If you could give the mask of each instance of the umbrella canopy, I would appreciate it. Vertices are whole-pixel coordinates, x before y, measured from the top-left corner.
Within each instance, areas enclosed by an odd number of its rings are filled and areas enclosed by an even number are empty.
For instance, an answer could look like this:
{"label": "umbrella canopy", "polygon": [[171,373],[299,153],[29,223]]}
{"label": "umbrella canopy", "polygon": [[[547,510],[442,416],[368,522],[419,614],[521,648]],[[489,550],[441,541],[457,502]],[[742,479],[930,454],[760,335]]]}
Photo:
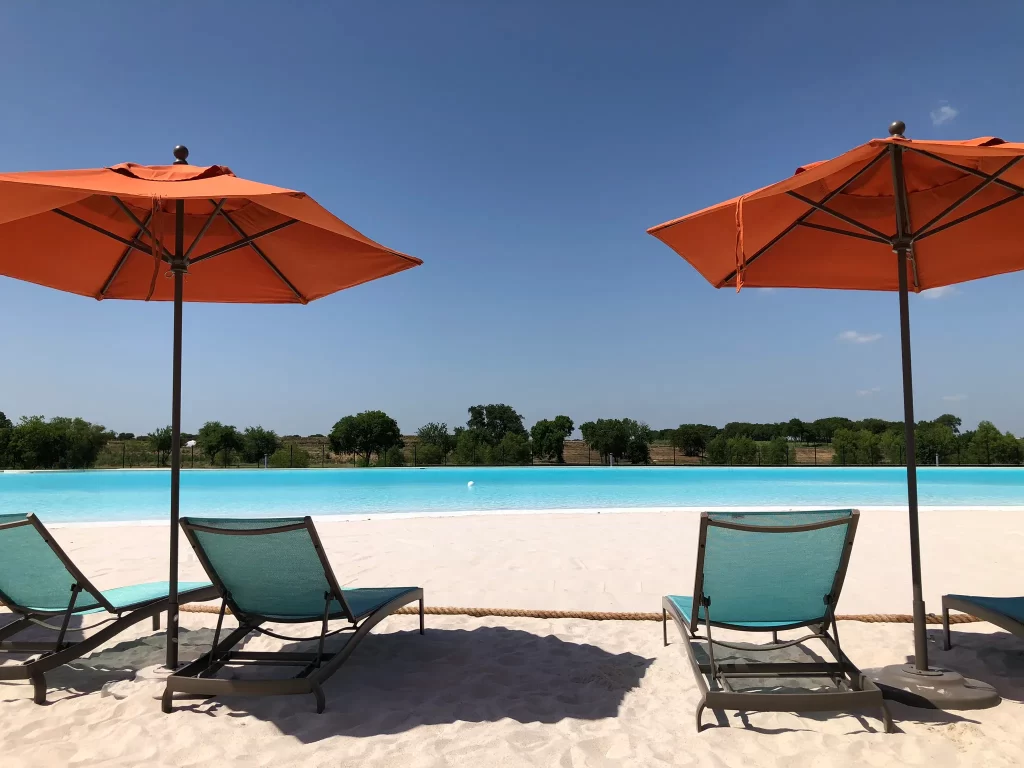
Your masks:
{"label": "umbrella canopy", "polygon": [[[1020,238],[1024,202],[1024,145],[989,137],[957,142],[913,141],[898,136],[870,141],[834,159],[802,166],[786,180],[647,230],[687,260],[716,288],[731,286],[853,289],[893,291],[900,289],[893,251],[901,233],[908,249],[909,289],[914,292],[1013,271],[1024,268],[1024,238]],[[898,158],[906,191],[905,204],[910,216],[902,234],[897,222],[897,198],[893,158]]]}
{"label": "umbrella canopy", "polygon": [[905,125],[900,121],[890,125],[890,138],[873,140],[831,160],[802,166],[788,179],[647,230],[692,264],[715,288],[744,286],[899,291],[911,566],[915,635],[914,667],[893,668],[879,678],[899,699],[921,705],[986,706],[999,701],[994,689],[929,667],[920,555],[908,293],[1024,269],[1024,146],[989,137],[960,141],[911,141],[904,137]]}
{"label": "umbrella canopy", "polygon": [[[98,169],[0,174],[0,274],[96,299],[170,300],[174,302],[172,364],[169,598],[173,606],[177,601],[182,322],[182,302],[267,303],[306,303],[343,289],[418,266],[422,261],[384,247],[356,231],[301,192],[237,178],[227,166],[189,166],[187,147],[177,146],[173,166],[146,166],[129,163]],[[177,667],[177,610],[170,610],[167,623],[167,667]]]}
{"label": "umbrella canopy", "polygon": [[223,166],[145,166],[127,163],[107,168],[65,171],[0,174],[0,274],[97,299],[174,300],[174,281],[161,279],[175,258],[176,201],[183,201],[186,274],[185,302],[305,303],[343,289],[417,266],[422,261],[384,247],[356,231],[301,192],[242,179]]}

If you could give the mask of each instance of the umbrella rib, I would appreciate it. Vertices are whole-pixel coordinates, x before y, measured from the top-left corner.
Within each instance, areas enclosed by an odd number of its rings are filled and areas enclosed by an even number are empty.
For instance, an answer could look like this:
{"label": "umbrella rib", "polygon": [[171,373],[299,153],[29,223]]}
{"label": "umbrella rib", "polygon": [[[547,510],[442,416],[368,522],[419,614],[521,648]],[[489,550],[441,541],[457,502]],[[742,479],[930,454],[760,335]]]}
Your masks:
{"label": "umbrella rib", "polygon": [[[126,246],[116,265],[108,276],[101,289],[97,298],[103,299],[125,263],[133,248],[132,246]],[[152,217],[152,212],[150,212],[143,223],[147,225]],[[140,228],[133,239],[137,240],[142,231]]]}
{"label": "umbrella rib", "polygon": [[938,227],[934,228],[917,238],[917,241],[923,240],[978,216],[1005,204],[1024,197],[1024,190],[1011,194],[1007,197]]}
{"label": "umbrella rib", "polygon": [[976,187],[970,190],[925,224],[916,232],[912,234],[911,239],[915,240],[922,236],[932,226],[943,219],[950,213],[994,182],[998,181],[998,177],[1022,160],[1024,156],[1018,156],[1013,158],[995,173],[983,176],[983,181]]}
{"label": "umbrella rib", "polygon": [[891,242],[890,238],[880,231],[875,229],[841,213],[835,211],[800,194],[794,191],[787,191],[787,194],[795,198],[817,210],[839,219],[870,234],[883,239],[886,242]]}
{"label": "umbrella rib", "polygon": [[[120,236],[86,220],[62,210],[56,207],[53,212],[61,216],[108,237],[121,243],[127,247],[137,250],[146,255],[152,256],[152,251],[151,247],[136,240],[130,240]],[[163,258],[161,259],[167,262],[167,259]]]}
{"label": "umbrella rib", "polygon": [[[290,219],[267,229],[245,237],[241,240],[214,250],[203,254],[191,260],[190,264],[196,264],[206,260],[249,245],[254,241],[299,222],[295,219]],[[222,209],[220,216],[228,217]]]}
{"label": "umbrella rib", "polygon": [[239,235],[248,241],[248,246],[266,263],[279,279],[283,283],[288,287],[299,301],[304,304],[308,301],[285,276],[256,243],[249,238],[241,227],[231,217],[227,212],[222,211],[221,214],[235,230]]}
{"label": "umbrella rib", "polygon": [[163,243],[158,243],[154,235],[150,232],[145,224],[143,224],[120,198],[112,195],[111,198],[119,207],[133,222],[139,229],[155,243],[157,244],[164,255],[165,260],[170,261],[171,255],[168,250],[164,247]]}
{"label": "umbrella rib", "polygon": [[[962,171],[968,174],[982,178],[987,178],[987,174],[979,170],[956,163],[941,156],[924,150],[914,148],[906,145],[905,150],[914,152],[930,158]],[[1024,188],[1002,179],[995,179],[994,183],[1021,195],[1024,195]]]}
{"label": "umbrella rib", "polygon": [[220,212],[226,201],[226,197],[217,202],[214,209],[209,216],[201,229],[183,256],[184,263],[188,264],[192,253],[209,228],[216,217]]}
{"label": "umbrella rib", "polygon": [[891,241],[888,239],[841,229],[804,221],[805,222],[799,222],[799,226],[825,231],[835,234],[842,235],[886,245],[891,245]]}
{"label": "umbrella rib", "polygon": [[[815,209],[811,208],[800,216],[791,224],[749,258],[745,260],[745,268],[749,266],[798,226],[804,223],[805,219],[813,213]],[[842,192],[864,174],[872,168],[884,157],[888,154],[888,147],[884,149],[846,181],[823,198],[821,203],[825,204]],[[736,277],[737,272],[734,270],[721,281],[716,287],[721,288]]]}

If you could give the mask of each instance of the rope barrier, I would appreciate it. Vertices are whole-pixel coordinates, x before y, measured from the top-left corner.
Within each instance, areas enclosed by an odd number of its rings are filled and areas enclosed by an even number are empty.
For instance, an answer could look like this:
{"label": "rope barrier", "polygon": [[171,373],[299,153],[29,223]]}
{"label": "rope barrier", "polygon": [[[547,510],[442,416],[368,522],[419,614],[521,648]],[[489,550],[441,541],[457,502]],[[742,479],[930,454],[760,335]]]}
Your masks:
{"label": "rope barrier", "polygon": [[[577,619],[601,621],[662,621],[662,613],[637,612],[564,611],[560,610],[489,608],[477,608],[426,606],[423,612],[428,615],[437,615],[483,617],[504,617],[550,619]],[[838,615],[836,620],[872,623],[913,623],[912,614],[856,614],[854,615]],[[180,606],[180,610],[187,612],[218,614],[220,609],[216,606],[199,604],[185,604]],[[978,622],[983,620],[967,614],[955,614],[950,616],[950,624],[960,624]],[[413,606],[405,606],[394,613],[405,615],[418,615],[418,608]],[[942,617],[936,614],[926,614],[926,624],[942,624]]]}

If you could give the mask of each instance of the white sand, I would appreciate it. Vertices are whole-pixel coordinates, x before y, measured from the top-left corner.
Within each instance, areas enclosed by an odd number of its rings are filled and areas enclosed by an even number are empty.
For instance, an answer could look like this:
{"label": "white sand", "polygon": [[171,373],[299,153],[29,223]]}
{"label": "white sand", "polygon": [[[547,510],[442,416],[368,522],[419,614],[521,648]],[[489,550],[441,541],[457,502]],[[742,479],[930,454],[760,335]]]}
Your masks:
{"label": "white sand", "polygon": [[[658,623],[427,616],[428,635],[417,636],[413,616],[387,618],[326,686],[327,712],[316,716],[312,696],[182,700],[173,716],[160,713],[162,638],[144,622],[83,662],[50,674],[50,705],[37,708],[25,683],[0,683],[0,751],[3,766],[83,765],[454,766],[557,766],[678,765],[743,766],[1024,765],[1024,642],[986,624],[960,625],[953,652],[942,652],[933,626],[933,660],[996,685],[1005,701],[992,710],[946,714],[891,705],[901,734],[884,735],[874,716],[728,713],[725,726],[694,732],[695,684],[673,627],[665,649]],[[697,515],[689,513],[476,516],[322,523],[319,528],[339,578],[348,586],[420,585],[430,605],[657,611],[664,593],[688,594],[693,584]],[[1024,546],[1024,512],[924,512],[922,536],[927,607],[937,613],[941,593],[1020,594],[1019,554]],[[907,613],[911,600],[905,515],[891,512],[864,512],[840,608],[841,613]],[[57,526],[56,538],[100,588],[166,578],[166,528]],[[841,622],[840,634],[847,653],[863,668],[901,662],[913,651],[910,625]],[[183,658],[195,657],[211,639],[214,616],[183,612]],[[203,577],[191,552],[182,552],[182,579]],[[250,648],[276,648],[282,643],[261,637]]]}

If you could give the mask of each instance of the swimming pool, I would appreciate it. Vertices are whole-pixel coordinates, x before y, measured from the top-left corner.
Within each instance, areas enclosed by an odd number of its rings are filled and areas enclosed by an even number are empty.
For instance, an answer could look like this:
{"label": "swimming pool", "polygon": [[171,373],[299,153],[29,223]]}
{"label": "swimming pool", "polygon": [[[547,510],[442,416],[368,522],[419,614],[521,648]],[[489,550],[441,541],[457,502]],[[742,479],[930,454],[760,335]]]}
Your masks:
{"label": "swimming pool", "polygon": [[[794,506],[899,506],[907,504],[904,468],[690,468],[526,467],[522,468],[444,468],[260,470],[198,470],[182,472],[181,515],[319,515],[563,509]],[[33,511],[47,521],[106,521],[164,519],[169,505],[168,471],[103,470],[72,472],[0,472],[0,513]],[[925,506],[1024,506],[1024,468],[922,468],[919,472],[920,503]]]}

